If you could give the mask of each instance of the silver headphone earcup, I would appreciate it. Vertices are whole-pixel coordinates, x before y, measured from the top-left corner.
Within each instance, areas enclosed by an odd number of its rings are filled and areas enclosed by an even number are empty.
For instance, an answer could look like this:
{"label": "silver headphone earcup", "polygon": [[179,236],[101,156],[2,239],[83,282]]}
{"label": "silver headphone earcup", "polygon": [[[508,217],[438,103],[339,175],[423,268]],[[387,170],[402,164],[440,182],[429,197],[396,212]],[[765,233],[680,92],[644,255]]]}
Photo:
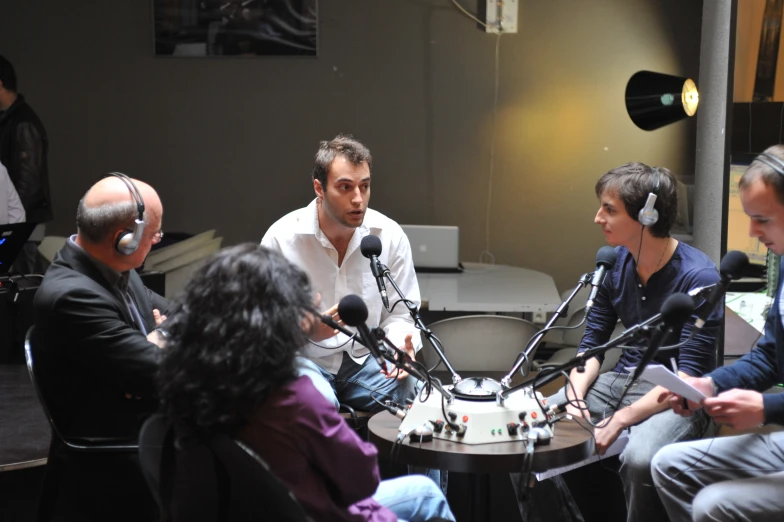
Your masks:
{"label": "silver headphone earcup", "polygon": [[133,232],[129,231],[125,231],[119,235],[115,243],[115,248],[120,254],[127,255],[133,254],[138,247],[138,241],[135,241]]}
{"label": "silver headphone earcup", "polygon": [[646,210],[644,209],[639,212],[638,216],[638,220],[642,225],[647,226],[652,226],[658,222],[659,215],[657,209]]}

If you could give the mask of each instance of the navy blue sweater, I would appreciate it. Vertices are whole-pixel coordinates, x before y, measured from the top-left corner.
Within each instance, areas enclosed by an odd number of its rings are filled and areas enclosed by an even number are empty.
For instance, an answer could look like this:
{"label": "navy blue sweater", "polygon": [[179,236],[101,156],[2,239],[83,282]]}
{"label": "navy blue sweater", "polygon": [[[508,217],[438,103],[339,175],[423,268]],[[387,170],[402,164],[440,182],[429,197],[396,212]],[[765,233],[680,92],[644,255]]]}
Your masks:
{"label": "navy blue sweater", "polygon": [[[720,278],[715,265],[703,252],[680,242],[669,261],[649,278],[647,284],[643,286],[636,271],[636,263],[631,253],[624,247],[616,247],[617,258],[614,267],[607,275],[599,291],[594,307],[587,320],[586,330],[580,346],[579,352],[607,343],[619,319],[627,329],[648,319],[660,312],[661,306],[665,299],[674,293],[687,291],[717,283]],[[715,352],[717,335],[724,313],[723,306],[716,306],[700,332],[677,350],[662,350],[653,361],[668,365],[671,357],[676,357],[679,370],[691,376],[702,376],[715,368]],[[613,372],[627,373],[626,368],[638,365],[648,341],[641,341],[639,350],[624,350]],[[689,337],[697,314],[702,310],[699,306],[681,332],[679,340],[684,341]],[[665,339],[665,344],[675,344],[679,339]]]}

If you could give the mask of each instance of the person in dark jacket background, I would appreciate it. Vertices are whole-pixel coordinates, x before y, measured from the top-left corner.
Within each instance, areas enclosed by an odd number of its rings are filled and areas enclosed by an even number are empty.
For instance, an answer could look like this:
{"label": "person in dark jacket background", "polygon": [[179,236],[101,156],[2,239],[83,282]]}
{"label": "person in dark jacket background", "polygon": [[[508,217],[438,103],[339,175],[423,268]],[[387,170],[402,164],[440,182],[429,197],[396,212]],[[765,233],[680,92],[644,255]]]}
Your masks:
{"label": "person in dark jacket background", "polygon": [[24,206],[27,221],[39,223],[13,267],[14,271],[25,273],[40,272],[40,266],[37,262],[37,247],[45,233],[45,223],[53,219],[48,173],[48,139],[46,131],[39,117],[25,100],[24,96],[18,93],[16,72],[10,61],[0,54],[0,162],[7,168],[9,176]]}

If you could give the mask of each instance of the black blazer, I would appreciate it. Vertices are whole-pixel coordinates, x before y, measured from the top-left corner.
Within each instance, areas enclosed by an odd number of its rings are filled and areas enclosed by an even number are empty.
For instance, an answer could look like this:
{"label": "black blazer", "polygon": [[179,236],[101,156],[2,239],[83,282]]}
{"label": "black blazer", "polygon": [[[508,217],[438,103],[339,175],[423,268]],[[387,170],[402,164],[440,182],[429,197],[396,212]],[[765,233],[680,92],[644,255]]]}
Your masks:
{"label": "black blazer", "polygon": [[[40,369],[40,378],[53,392],[50,407],[64,437],[115,437],[135,441],[144,418],[158,410],[155,395],[155,379],[161,349],[148,341],[132,319],[125,303],[85,253],[69,241],[56,256],[34,298],[34,313],[37,341],[41,344],[37,363]],[[131,270],[129,281],[129,292],[136,303],[148,332],[156,328],[152,311],[156,307],[164,314],[169,305],[165,299],[146,288],[136,272]]]}

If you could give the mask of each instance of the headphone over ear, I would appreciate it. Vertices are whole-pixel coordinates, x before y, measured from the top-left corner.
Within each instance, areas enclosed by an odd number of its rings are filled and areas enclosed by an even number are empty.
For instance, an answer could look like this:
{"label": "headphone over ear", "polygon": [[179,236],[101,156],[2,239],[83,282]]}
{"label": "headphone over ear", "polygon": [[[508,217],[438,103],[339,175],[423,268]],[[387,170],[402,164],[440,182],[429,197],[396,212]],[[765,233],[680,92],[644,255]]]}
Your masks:
{"label": "headphone over ear", "polygon": [[122,180],[128,188],[136,204],[138,215],[131,230],[123,230],[117,237],[114,245],[117,252],[124,255],[130,255],[134,253],[140,244],[143,234],[145,226],[145,209],[143,200],[141,194],[138,189],[127,175],[119,172],[112,172],[107,176],[113,176]]}
{"label": "headphone over ear", "polygon": [[652,192],[649,192],[645,203],[638,213],[638,221],[644,226],[652,226],[658,222],[659,216],[658,212],[655,208],[655,204],[657,199],[661,181],[661,174],[658,169],[659,168],[654,167],[654,172],[656,173],[657,177],[656,185]]}
{"label": "headphone over ear", "polygon": [[763,152],[755,158],[755,161],[759,161],[773,169],[777,173],[784,176],[784,161],[777,157],[773,155]]}

